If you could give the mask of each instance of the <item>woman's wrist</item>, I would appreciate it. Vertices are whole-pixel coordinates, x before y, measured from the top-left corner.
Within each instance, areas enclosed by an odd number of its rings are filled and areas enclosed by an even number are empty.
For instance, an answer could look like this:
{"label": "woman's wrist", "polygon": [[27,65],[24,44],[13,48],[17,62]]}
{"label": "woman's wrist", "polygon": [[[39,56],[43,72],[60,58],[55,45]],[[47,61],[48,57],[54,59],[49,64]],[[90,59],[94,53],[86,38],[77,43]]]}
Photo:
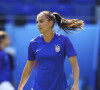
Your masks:
{"label": "woman's wrist", "polygon": [[75,86],[79,86],[79,83],[77,82],[78,83],[74,82],[74,84]]}

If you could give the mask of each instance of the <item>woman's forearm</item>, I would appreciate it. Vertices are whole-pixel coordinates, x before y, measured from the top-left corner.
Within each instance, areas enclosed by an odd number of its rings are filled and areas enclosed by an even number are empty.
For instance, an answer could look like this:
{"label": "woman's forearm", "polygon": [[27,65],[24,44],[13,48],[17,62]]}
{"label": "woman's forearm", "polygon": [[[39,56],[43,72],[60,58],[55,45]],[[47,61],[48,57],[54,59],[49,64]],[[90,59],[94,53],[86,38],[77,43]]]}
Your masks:
{"label": "woman's forearm", "polygon": [[31,73],[34,66],[34,63],[32,61],[28,61],[23,71],[21,79],[19,86],[20,89],[22,89],[25,85]]}
{"label": "woman's forearm", "polygon": [[79,78],[79,66],[77,65],[78,66],[74,66],[72,69],[73,74],[74,78],[74,84],[77,84],[78,86]]}
{"label": "woman's forearm", "polygon": [[72,68],[72,70],[74,78],[74,84],[77,84],[78,86],[79,78],[79,68],[76,56],[73,56],[69,58]]}

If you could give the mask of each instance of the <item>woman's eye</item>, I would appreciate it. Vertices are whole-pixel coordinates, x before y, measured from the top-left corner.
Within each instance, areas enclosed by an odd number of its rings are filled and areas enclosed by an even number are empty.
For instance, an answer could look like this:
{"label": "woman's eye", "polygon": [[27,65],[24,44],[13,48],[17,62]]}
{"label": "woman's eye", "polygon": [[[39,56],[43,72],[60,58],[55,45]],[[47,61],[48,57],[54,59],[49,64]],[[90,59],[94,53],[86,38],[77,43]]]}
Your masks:
{"label": "woman's eye", "polygon": [[44,21],[39,21],[42,23]]}
{"label": "woman's eye", "polygon": [[[40,21],[40,23],[43,23],[43,21]],[[38,21],[35,22],[38,23]]]}

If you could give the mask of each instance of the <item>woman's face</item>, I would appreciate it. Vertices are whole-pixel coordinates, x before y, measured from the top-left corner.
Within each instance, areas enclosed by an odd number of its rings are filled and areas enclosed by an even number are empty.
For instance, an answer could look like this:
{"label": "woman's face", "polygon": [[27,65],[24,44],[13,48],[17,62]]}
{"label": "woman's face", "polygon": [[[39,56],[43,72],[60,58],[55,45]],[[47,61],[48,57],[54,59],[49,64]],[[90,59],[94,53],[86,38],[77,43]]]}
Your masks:
{"label": "woman's face", "polygon": [[9,35],[5,36],[5,37],[2,41],[3,45],[8,46],[10,45],[10,42]]}
{"label": "woman's face", "polygon": [[41,13],[37,16],[37,20],[35,21],[37,21],[37,25],[40,33],[44,34],[45,33],[51,30],[52,30],[53,21],[49,21],[47,17],[42,13]]}

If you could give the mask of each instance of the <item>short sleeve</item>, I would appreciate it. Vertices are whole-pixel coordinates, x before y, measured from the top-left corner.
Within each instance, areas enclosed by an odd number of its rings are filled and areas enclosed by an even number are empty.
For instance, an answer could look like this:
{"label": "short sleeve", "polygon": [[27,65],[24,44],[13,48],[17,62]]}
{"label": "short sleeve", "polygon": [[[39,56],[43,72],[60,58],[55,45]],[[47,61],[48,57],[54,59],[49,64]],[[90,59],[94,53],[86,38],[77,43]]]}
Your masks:
{"label": "short sleeve", "polygon": [[28,60],[32,60],[31,61],[35,60],[35,56],[34,52],[32,48],[31,41],[28,47]]}
{"label": "short sleeve", "polygon": [[65,43],[66,41],[65,48],[65,53],[67,57],[68,55],[68,58],[72,56],[77,55],[77,53],[74,48],[69,38],[67,37],[66,36]]}

